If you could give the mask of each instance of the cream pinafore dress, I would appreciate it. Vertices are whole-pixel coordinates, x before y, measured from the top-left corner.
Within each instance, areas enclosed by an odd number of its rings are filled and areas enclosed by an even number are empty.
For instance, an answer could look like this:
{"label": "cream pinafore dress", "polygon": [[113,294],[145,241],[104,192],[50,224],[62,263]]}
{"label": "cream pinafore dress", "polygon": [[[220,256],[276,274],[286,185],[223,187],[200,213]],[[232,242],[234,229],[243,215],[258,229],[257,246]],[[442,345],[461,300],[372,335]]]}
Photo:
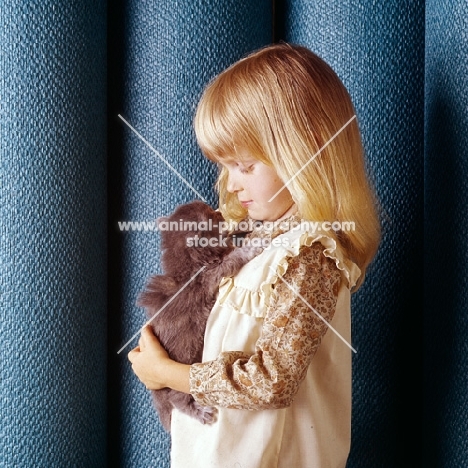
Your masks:
{"label": "cream pinafore dress", "polygon": [[336,308],[331,324],[336,333],[328,329],[291,406],[281,409],[252,411],[218,407],[217,423],[205,425],[174,409],[172,416],[171,468],[345,468],[350,446],[351,397],[350,290],[360,275],[359,268],[344,257],[333,238],[299,229],[293,229],[274,238],[275,243],[243,267],[234,278],[224,278],[220,285],[218,298],[210,315],[206,329],[203,362],[216,359],[222,351],[241,351],[252,354],[255,350],[255,344],[261,333],[264,316],[273,286],[286,271],[288,257],[297,256],[301,246],[319,242],[323,245],[325,256],[334,260],[342,275]]}

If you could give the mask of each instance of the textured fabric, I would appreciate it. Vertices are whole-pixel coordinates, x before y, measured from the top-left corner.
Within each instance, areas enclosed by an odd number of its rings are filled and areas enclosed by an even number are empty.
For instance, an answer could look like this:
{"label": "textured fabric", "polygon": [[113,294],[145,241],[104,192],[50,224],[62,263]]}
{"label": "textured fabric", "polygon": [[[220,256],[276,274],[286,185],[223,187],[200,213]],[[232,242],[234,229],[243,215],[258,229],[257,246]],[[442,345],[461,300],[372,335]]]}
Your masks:
{"label": "textured fabric", "polygon": [[353,437],[349,467],[401,466],[401,462],[414,448],[415,434],[420,434],[421,382],[418,371],[421,367],[421,321],[416,318],[414,308],[409,308],[410,298],[421,297],[422,249],[424,118],[424,5],[423,0],[385,1],[330,0],[322,1],[293,0],[281,2],[279,31],[287,41],[305,44],[327,61],[342,79],[354,102],[370,167],[383,211],[383,239],[379,253],[368,273],[366,283],[353,298],[353,342],[358,352],[353,358]]}
{"label": "textured fabric", "polygon": [[[105,50],[106,10],[103,2],[45,0],[41,2],[3,1],[0,9],[0,313],[2,347],[0,365],[0,466],[104,466],[105,428],[105,211]],[[124,356],[115,353],[143,322],[143,316],[133,303],[148,273],[158,272],[158,236],[151,233],[119,233],[116,224],[119,219],[150,220],[196,195],[117,118],[120,112],[212,204],[215,169],[200,158],[191,129],[191,116],[202,87],[213,75],[245,53],[271,40],[271,2],[170,2],[108,1],[109,187],[109,281],[108,364],[109,466],[168,466],[169,440],[158,428],[145,391],[130,372]],[[420,319],[405,304],[419,295],[418,280],[421,276],[421,255],[424,56],[424,2],[417,0],[377,2],[369,0],[279,0],[275,3],[276,37],[303,43],[326,59],[344,80],[355,102],[369,161],[383,206],[384,243],[365,284],[353,300],[354,370],[353,444],[349,467],[400,466],[421,427],[411,408],[420,408],[419,353]],[[467,459],[466,412],[466,249],[455,251],[448,246],[465,245],[467,158],[467,2],[429,0],[426,4],[425,201],[426,216],[425,311],[425,466],[461,467]],[[403,369],[411,370],[409,382]]]}
{"label": "textured fabric", "polygon": [[[347,279],[360,269],[347,260],[332,238],[298,229],[294,229],[277,236],[271,246],[244,266],[233,279],[233,288],[227,283],[222,287],[207,323],[202,364],[192,366],[205,382],[196,386],[209,392],[200,400],[217,406],[217,421],[211,425],[203,425],[174,409],[172,417],[173,457],[172,468],[240,466],[247,468],[344,468],[349,451],[351,412],[350,294]],[[304,290],[304,283],[299,282],[301,292],[326,321],[331,320],[332,332],[299,297],[291,302],[290,288],[282,288],[282,295],[271,302],[273,288],[284,284],[282,280],[294,281],[294,263],[307,261],[303,249],[312,245],[320,258],[328,257],[328,268],[311,274],[307,282],[312,289],[322,289],[318,294]],[[280,369],[284,361],[277,354],[291,354],[296,345],[301,351],[294,368]],[[245,310],[257,302],[256,296],[264,296],[264,304],[259,311]],[[313,269],[324,265],[317,259],[308,265]],[[206,380],[211,370],[222,375],[213,375],[214,383]],[[282,327],[285,317],[290,319],[290,327]],[[305,327],[309,339],[300,340]],[[225,356],[228,366],[217,366]],[[335,273],[329,281],[320,276]],[[237,360],[231,368],[228,355]],[[246,301],[245,290],[253,299]],[[236,404],[225,408],[230,399]],[[332,290],[337,286],[336,297]]]}
{"label": "textured fabric", "polygon": [[[109,221],[112,227],[110,255],[111,259],[110,284],[115,292],[110,309],[109,348],[110,428],[109,437],[111,466],[134,467],[167,467],[169,462],[169,438],[160,427],[148,393],[132,372],[125,355],[137,342],[132,343],[118,356],[116,351],[136,333],[145,321],[144,311],[135,306],[137,295],[150,274],[159,273],[159,236],[153,232],[118,232],[117,222],[121,220],[149,221],[173,211],[176,205],[202,197],[215,207],[214,183],[216,178],[216,167],[204,159],[196,144],[192,124],[195,107],[204,87],[213,76],[251,50],[271,41],[271,1],[256,2],[231,0],[221,2],[165,1],[130,0],[124,4],[112,2],[110,41],[112,45],[110,91],[112,98],[110,116],[112,141],[109,158],[112,207]],[[193,186],[193,190],[150,149],[116,115],[121,114],[185,180]]]}
{"label": "textured fabric", "polygon": [[0,5],[0,353],[0,467],[86,467],[106,465],[105,389],[106,359],[106,219],[105,30],[105,6],[103,2],[46,0],[39,2],[5,0]]}
{"label": "textured fabric", "polygon": [[467,243],[468,213],[467,199],[468,195],[468,6],[466,1],[430,0],[426,2],[426,48],[425,135],[426,141],[425,164],[425,316],[424,326],[425,340],[425,366],[424,393],[425,397],[424,434],[424,467],[451,468],[468,466],[468,310],[467,306],[468,294],[467,272],[468,258]]}

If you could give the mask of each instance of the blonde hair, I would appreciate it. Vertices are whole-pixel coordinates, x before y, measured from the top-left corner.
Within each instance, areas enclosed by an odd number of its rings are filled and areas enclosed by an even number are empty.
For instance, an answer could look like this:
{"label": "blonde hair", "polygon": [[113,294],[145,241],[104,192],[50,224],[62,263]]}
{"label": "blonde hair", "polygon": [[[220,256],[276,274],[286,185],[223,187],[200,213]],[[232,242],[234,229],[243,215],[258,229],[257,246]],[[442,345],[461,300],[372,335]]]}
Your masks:
{"label": "blonde hair", "polygon": [[[380,241],[380,226],[376,198],[367,173],[360,133],[356,118],[314,158],[312,157],[356,114],[348,92],[335,72],[319,57],[305,47],[281,43],[265,47],[240,60],[217,76],[206,88],[198,105],[194,123],[198,143],[206,157],[216,162],[237,158],[237,147],[247,150],[250,156],[274,168],[287,187],[298,208],[298,213],[303,219],[313,221],[354,221],[355,231],[328,231],[362,271],[359,286],[362,282],[367,267],[375,255]],[[240,220],[248,214],[239,203],[236,194],[227,192],[227,172],[222,169],[217,184],[221,211],[225,219]]]}

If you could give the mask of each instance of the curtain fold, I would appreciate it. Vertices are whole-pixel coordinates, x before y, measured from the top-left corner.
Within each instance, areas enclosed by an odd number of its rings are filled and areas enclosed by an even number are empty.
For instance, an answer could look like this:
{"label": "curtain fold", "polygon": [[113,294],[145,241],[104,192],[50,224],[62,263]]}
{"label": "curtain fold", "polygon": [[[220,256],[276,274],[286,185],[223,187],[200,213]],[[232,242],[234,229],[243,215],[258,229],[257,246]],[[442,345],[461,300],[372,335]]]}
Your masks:
{"label": "curtain fold", "polygon": [[467,422],[468,402],[468,315],[466,306],[468,295],[467,273],[468,257],[466,235],[468,227],[468,133],[468,35],[468,4],[463,1],[443,1],[427,0],[426,5],[425,116],[425,240],[424,244],[425,256],[424,270],[425,288],[424,323],[424,467],[457,467],[466,465],[468,458],[468,426]]}
{"label": "curtain fold", "polygon": [[97,1],[65,2],[54,1],[26,2],[12,0],[3,2],[0,11],[0,341],[0,409],[1,415],[0,466],[105,466],[106,460],[106,247],[106,27],[105,3]]}
{"label": "curtain fold", "polygon": [[212,77],[248,52],[270,42],[272,37],[271,1],[254,2],[231,0],[222,2],[162,1],[155,2],[139,0],[114,4],[110,40],[119,50],[111,59],[110,90],[112,101],[108,117],[111,137],[109,160],[109,175],[112,203],[110,219],[110,283],[116,294],[110,298],[109,333],[110,389],[109,428],[110,460],[122,467],[169,466],[170,439],[162,430],[150,399],[150,395],[132,373],[126,355],[137,343],[137,337],[117,355],[118,351],[137,333],[145,321],[144,311],[135,306],[136,299],[150,274],[161,273],[159,266],[159,233],[152,231],[119,231],[118,221],[145,221],[151,223],[158,217],[172,212],[176,206],[194,199],[202,199],[216,207],[214,184],[217,174],[216,166],[204,159],[195,142],[192,121],[196,105],[204,87]]}
{"label": "curtain fold", "polygon": [[326,60],[339,75],[348,89],[354,102],[370,170],[382,208],[383,235],[382,244],[364,285],[353,297],[353,345],[358,351],[353,357],[353,397],[352,446],[348,467],[400,466],[401,459],[414,449],[413,434],[420,432],[421,387],[419,375],[422,359],[421,343],[420,304],[409,299],[422,297],[423,190],[424,138],[424,1],[390,1],[386,2],[343,0],[313,1],[291,0],[279,2],[277,28],[283,39],[305,45]]}

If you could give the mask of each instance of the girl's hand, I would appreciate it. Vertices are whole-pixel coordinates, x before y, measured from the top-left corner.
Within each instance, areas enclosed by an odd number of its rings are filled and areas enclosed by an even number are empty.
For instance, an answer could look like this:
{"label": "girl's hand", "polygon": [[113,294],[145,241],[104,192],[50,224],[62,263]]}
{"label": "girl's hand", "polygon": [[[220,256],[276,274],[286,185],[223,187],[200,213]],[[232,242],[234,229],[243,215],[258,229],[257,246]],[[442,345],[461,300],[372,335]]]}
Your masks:
{"label": "girl's hand", "polygon": [[167,353],[154,334],[150,326],[145,326],[142,330],[138,346],[128,353],[128,358],[132,364],[132,368],[134,372],[147,389],[154,390],[158,390],[168,386],[165,377],[167,367],[172,362]]}
{"label": "girl's hand", "polygon": [[189,373],[190,375],[190,365],[179,363],[170,359],[167,352],[161,345],[150,326],[145,326],[142,331],[138,346],[128,353],[128,358],[132,364],[133,371],[143,384],[150,390],[158,390],[167,387],[186,393],[190,393]]}

